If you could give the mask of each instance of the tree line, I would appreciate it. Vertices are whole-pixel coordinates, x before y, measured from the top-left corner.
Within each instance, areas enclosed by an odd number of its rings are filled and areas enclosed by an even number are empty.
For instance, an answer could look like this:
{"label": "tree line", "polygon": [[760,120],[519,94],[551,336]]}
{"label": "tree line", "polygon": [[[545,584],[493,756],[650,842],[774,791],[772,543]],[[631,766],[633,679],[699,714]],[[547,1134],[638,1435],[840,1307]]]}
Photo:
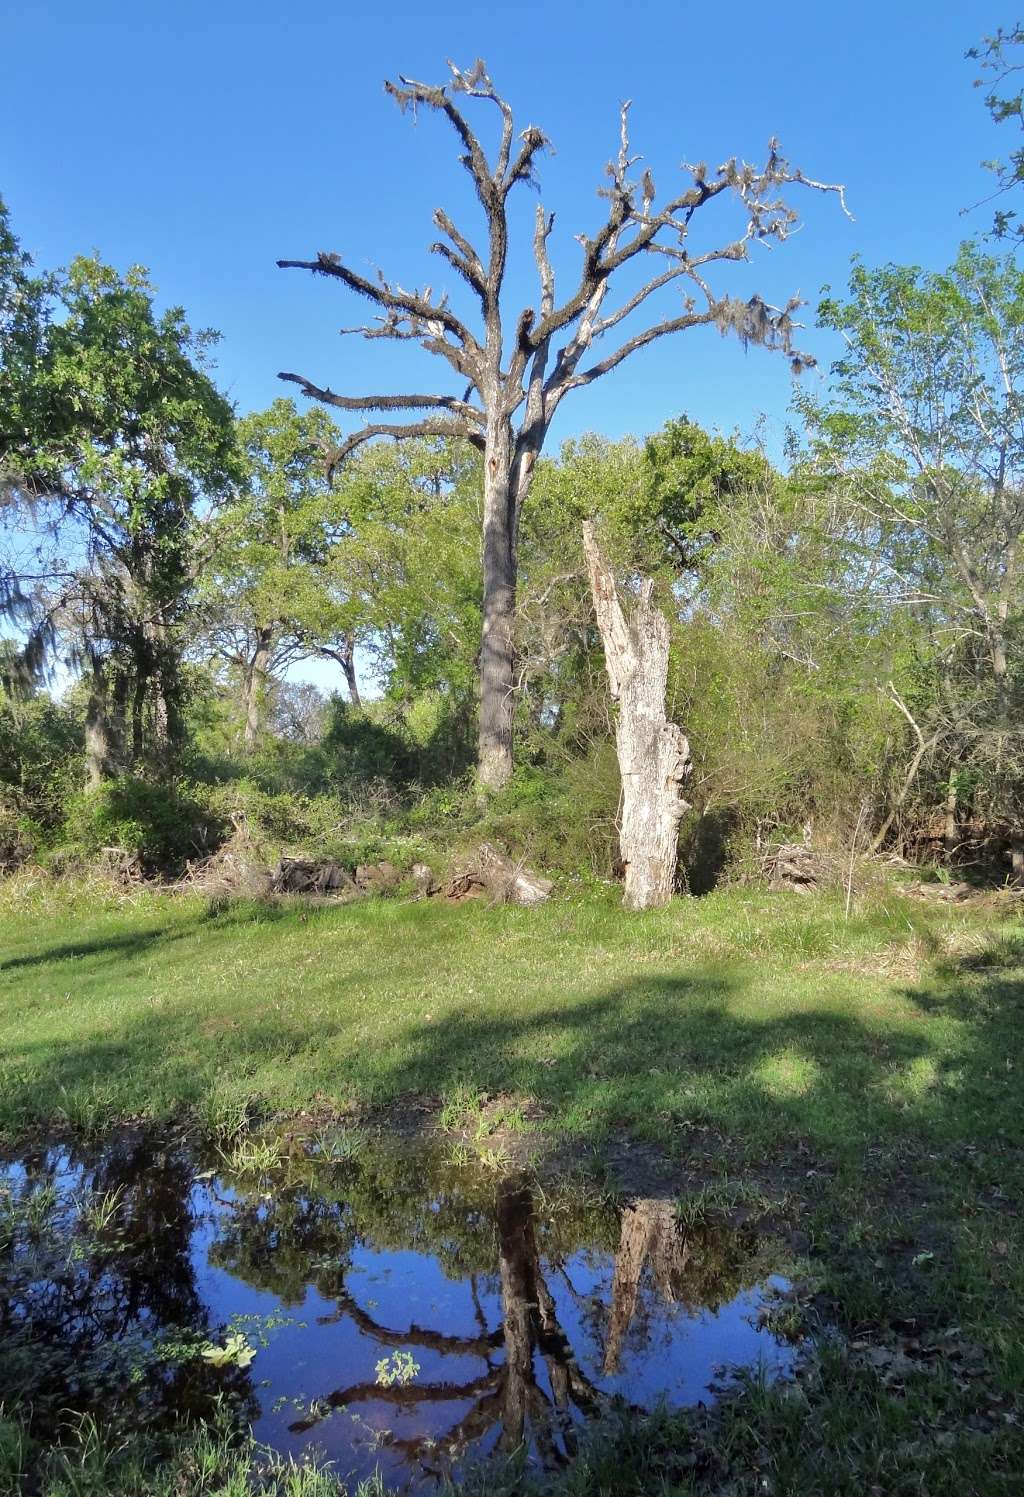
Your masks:
{"label": "tree line", "polygon": [[[216,386],[213,333],[192,330],[182,309],[159,311],[147,274],[82,256],[62,272],[37,268],[21,247],[7,207],[0,208],[0,599],[9,628],[0,663],[0,841],[6,864],[67,837],[69,807],[129,781],[152,792],[256,780],[269,792],[314,796],[382,785],[403,805],[446,786],[461,799],[536,805],[594,827],[592,867],[614,866],[619,786],[608,752],[613,724],[583,549],[584,521],[598,534],[628,612],[642,592],[668,622],[667,713],[685,729],[693,759],[682,845],[698,884],[716,857],[798,827],[863,828],[864,846],[1024,873],[1020,668],[1024,330],[1024,276],[999,241],[966,243],[945,271],[854,262],[846,290],[823,292],[816,321],[843,343],[829,380],[796,386],[785,462],[773,462],[755,439],[707,433],[681,415],[650,435],[614,442],[592,435],[546,450],[559,404],[652,342],[705,324],[780,353],[800,371],[814,361],[796,346],[795,301],[778,308],[717,283],[757,239],[785,240],[796,224],[792,192],[843,193],[789,165],[773,142],[763,163],[687,166],[683,187],[662,195],[631,149],[625,107],[597,231],[581,236],[579,279],[559,293],[548,249],[555,218],[538,202],[531,249],[539,299],[510,322],[503,287],[510,246],[508,195],[534,178],[547,140],[533,125],[517,134],[511,109],[480,64],[435,87],[403,79],[388,89],[401,106],[437,112],[453,130],[483,217],[479,241],[437,209],[435,254],[468,290],[472,321],[442,294],[364,278],[331,253],[293,262],[366,299],[374,319],[351,332],[425,347],[458,392],[343,396],[303,375],[283,374],[303,395],[239,417]],[[296,662],[316,658],[337,666],[345,695],[332,704],[289,679]],[[470,111],[494,111],[499,145],[489,156]],[[704,227],[727,199],[740,211],[729,233]],[[1002,64],[1015,38],[998,35],[984,58]],[[337,413],[364,413],[368,424],[345,433]]]}

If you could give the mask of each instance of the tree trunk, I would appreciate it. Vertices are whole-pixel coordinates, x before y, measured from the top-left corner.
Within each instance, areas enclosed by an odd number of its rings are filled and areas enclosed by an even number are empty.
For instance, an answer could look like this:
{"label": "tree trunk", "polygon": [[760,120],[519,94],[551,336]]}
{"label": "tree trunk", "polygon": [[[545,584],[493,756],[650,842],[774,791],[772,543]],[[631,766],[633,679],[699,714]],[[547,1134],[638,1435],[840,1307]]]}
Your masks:
{"label": "tree trunk", "polygon": [[993,673],[1001,704],[1005,694],[1008,671],[1008,661],[1006,639],[1001,623],[998,627],[990,621],[988,625],[988,641]]}
{"label": "tree trunk", "polygon": [[951,770],[948,777],[947,792],[944,810],[944,848],[947,861],[952,862],[959,845],[959,836],[957,823],[958,793],[957,779],[955,770]]}
{"label": "tree trunk", "polygon": [[516,1449],[523,1443],[528,1412],[535,1380],[533,1367],[534,1323],[537,1307],[537,1251],[533,1228],[532,1197],[528,1187],[514,1181],[503,1181],[499,1184],[496,1203],[505,1355],[504,1426],[500,1444],[507,1449]]}
{"label": "tree trunk", "polygon": [[109,712],[108,689],[105,672],[101,664],[93,667],[90,675],[85,724],[85,759],[87,788],[94,791],[115,772],[116,748]]}
{"label": "tree trunk", "polygon": [[618,597],[614,579],[599,549],[592,523],[585,523],[583,535],[590,582],[613,700],[617,702],[616,745],[622,784],[620,851],[625,868],[625,907],[638,910],[667,903],[674,891],[679,821],[687,806],[680,789],[691,768],[688,741],[680,728],[666,719],[665,708],[669,646],[668,621],[651,603],[653,584],[644,580],[636,609],[627,624]]}
{"label": "tree trunk", "polygon": [[603,1372],[606,1376],[618,1372],[625,1340],[634,1315],[644,1266],[651,1259],[656,1286],[665,1302],[673,1300],[672,1273],[680,1253],[674,1205],[668,1199],[641,1199],[624,1209],[620,1229],[620,1243],[616,1256]]}
{"label": "tree trunk", "polygon": [[482,792],[496,792],[506,784],[512,773],[512,731],[514,675],[514,619],[516,592],[515,503],[511,487],[511,433],[504,431],[488,441],[485,462],[483,551],[483,616],[480,670],[480,699],[478,781]]}
{"label": "tree trunk", "polygon": [[171,645],[162,654],[159,682],[160,699],[165,739],[165,757],[167,766],[172,772],[177,770],[179,757],[186,743],[187,731],[184,713],[183,692],[180,662]]}
{"label": "tree trunk", "polygon": [[145,709],[148,686],[148,677],[137,669],[132,692],[132,730],[131,741],[133,762],[137,764],[142,761],[145,751]]}
{"label": "tree trunk", "polygon": [[353,635],[347,635],[344,639],[342,649],[339,653],[339,658],[345,678],[351,704],[357,708],[361,706],[361,699],[358,685],[354,654],[355,644]]}
{"label": "tree trunk", "polygon": [[269,671],[269,661],[272,644],[272,632],[269,628],[257,629],[255,649],[246,674],[246,696],[245,701],[246,713],[243,740],[245,749],[250,752],[258,741],[263,725],[263,714]]}

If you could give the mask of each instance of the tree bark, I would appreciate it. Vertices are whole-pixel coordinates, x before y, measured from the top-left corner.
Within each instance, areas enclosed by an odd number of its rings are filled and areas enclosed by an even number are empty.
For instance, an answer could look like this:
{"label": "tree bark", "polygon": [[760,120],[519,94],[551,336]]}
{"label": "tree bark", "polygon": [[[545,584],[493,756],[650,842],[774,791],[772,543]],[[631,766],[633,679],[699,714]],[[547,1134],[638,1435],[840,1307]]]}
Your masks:
{"label": "tree bark", "polygon": [[598,546],[593,524],[584,524],[583,537],[592,594],[613,700],[617,702],[616,746],[622,784],[620,850],[625,869],[624,906],[638,910],[668,903],[675,886],[679,820],[689,804],[682,798],[681,785],[692,769],[688,741],[679,726],[667,720],[665,708],[669,646],[669,624],[651,602],[653,584],[645,579],[634,614],[627,624],[619,601],[614,579]]}
{"label": "tree bark", "polygon": [[114,773],[116,750],[109,711],[108,688],[105,671],[101,664],[95,664],[91,670],[85,724],[85,745],[86,783],[88,789],[95,790]]}
{"label": "tree bark", "polygon": [[948,777],[946,798],[944,810],[944,849],[947,862],[952,862],[959,847],[959,836],[957,820],[958,802],[958,787],[955,769],[951,769]]}
{"label": "tree bark", "polygon": [[501,789],[513,773],[512,738],[514,675],[514,622],[516,591],[515,502],[511,481],[511,432],[504,431],[488,441],[485,462],[483,541],[483,616],[480,667],[480,704],[478,761],[478,781],[482,792],[491,793]]}
{"label": "tree bark", "polygon": [[272,631],[268,628],[257,629],[255,648],[246,675],[246,714],[243,739],[245,749],[250,752],[258,741],[263,725],[263,714],[269,671],[269,662],[272,645]]}
{"label": "tree bark", "polygon": [[141,763],[145,752],[145,709],[149,678],[137,669],[132,694],[132,734],[131,738],[133,763]]}
{"label": "tree bark", "polygon": [[339,656],[348,691],[351,704],[357,708],[361,706],[361,698],[358,685],[354,651],[356,642],[351,634],[344,637],[342,649]]}
{"label": "tree bark", "polygon": [[496,1204],[505,1353],[505,1386],[502,1448],[517,1449],[523,1442],[535,1378],[533,1366],[534,1331],[537,1306],[537,1251],[533,1228],[532,1197],[529,1188],[518,1182],[503,1181],[499,1184]]}
{"label": "tree bark", "polygon": [[635,1311],[642,1274],[647,1260],[651,1259],[656,1285],[663,1299],[670,1302],[674,1298],[671,1277],[679,1247],[674,1207],[670,1199],[640,1199],[623,1210],[619,1246],[616,1254],[605,1356],[603,1370],[606,1376],[618,1372],[625,1340]]}

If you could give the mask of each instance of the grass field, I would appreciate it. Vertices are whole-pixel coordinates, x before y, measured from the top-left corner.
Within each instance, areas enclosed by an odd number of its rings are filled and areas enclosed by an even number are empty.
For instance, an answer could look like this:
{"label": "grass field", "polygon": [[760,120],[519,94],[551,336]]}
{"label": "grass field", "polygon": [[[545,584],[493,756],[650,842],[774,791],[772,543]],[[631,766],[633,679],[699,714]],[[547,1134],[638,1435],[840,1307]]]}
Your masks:
{"label": "grass field", "polygon": [[752,1389],[716,1421],[712,1464],[678,1469],[663,1427],[620,1440],[571,1477],[581,1491],[1024,1492],[1024,1235],[1023,1231],[1024,933],[1009,904],[946,908],[881,894],[850,914],[833,900],[734,890],[638,917],[619,910],[614,892],[559,899],[538,910],[380,900],[320,911],[141,895],[126,903],[27,888],[7,894],[0,916],[0,1127],[11,1140],[37,1125],[100,1129],[119,1116],[193,1117],[211,1131],[269,1114],[407,1107],[428,1097],[444,1122],[477,1112],[502,1129],[529,1128],[539,1151],[573,1148],[593,1162],[657,1159],[677,1195],[770,1224],[788,1239],[808,1326],[829,1325],[814,1372],[792,1390]]}

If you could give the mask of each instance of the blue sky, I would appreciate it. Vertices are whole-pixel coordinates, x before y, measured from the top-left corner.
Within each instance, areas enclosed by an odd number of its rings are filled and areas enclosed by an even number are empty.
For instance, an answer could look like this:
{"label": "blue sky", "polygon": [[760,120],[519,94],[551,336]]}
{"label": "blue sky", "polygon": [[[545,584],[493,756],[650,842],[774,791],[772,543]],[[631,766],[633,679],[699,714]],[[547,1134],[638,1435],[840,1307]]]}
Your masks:
{"label": "blue sky", "polygon": [[[810,176],[846,182],[854,224],[834,202],[799,194],[807,221],[799,235],[733,276],[737,289],[757,287],[773,300],[797,290],[813,301],[823,281],[843,285],[850,255],[941,265],[966,233],[987,225],[988,213],[959,216],[988,186],[979,162],[1005,145],[987,117],[963,51],[1005,17],[965,3],[759,4],[695,7],[666,0],[497,5],[475,3],[284,6],[248,0],[147,0],[125,3],[39,0],[5,7],[3,85],[7,126],[0,161],[0,186],[25,245],[47,266],[93,247],[118,266],[148,264],[164,300],[183,303],[195,324],[220,328],[219,378],[241,410],[266,404],[281,391],[275,372],[292,368],[346,391],[436,384],[432,361],[402,347],[337,337],[337,327],[360,319],[356,302],[336,286],[275,268],[276,258],[337,249],[358,267],[378,263],[404,283],[444,283],[442,264],[426,255],[434,204],[453,205],[474,222],[451,136],[442,121],[403,117],[382,91],[383,78],[401,72],[441,82],[447,56],[463,64],[481,54],[523,123],[540,123],[557,148],[542,164],[543,202],[556,212],[555,255],[565,288],[579,260],[573,235],[598,223],[601,170],[615,146],[617,104],[631,96],[633,139],[665,191],[679,181],[679,160],[757,159],[772,132]],[[558,437],[581,429],[646,432],[681,410],[711,426],[749,430],[763,412],[778,430],[789,402],[790,380],[784,361],[702,331],[657,346],[564,405]],[[525,280],[510,276],[510,301],[533,293],[532,264]],[[730,218],[715,205],[705,224],[717,238]],[[831,345],[812,330],[804,340],[825,361]],[[524,227],[534,199],[527,188],[520,199]]]}
{"label": "blue sky", "polygon": [[[93,248],[118,266],[149,265],[163,301],[184,304],[194,325],[220,328],[218,378],[241,411],[265,405],[283,390],[275,373],[289,368],[348,393],[437,387],[436,361],[401,346],[337,337],[338,327],[363,319],[353,297],[305,272],[277,270],[275,259],[338,250],[358,269],[378,264],[404,284],[446,285],[442,264],[427,255],[433,206],[443,203],[469,229],[476,213],[444,121],[402,116],[381,87],[399,72],[440,83],[448,56],[463,66],[481,55],[523,124],[542,125],[557,152],[541,163],[542,201],[556,213],[553,253],[561,291],[570,285],[580,254],[572,235],[597,226],[602,168],[616,148],[618,103],[632,97],[632,139],[664,192],[680,181],[680,160],[759,159],[771,134],[811,177],[846,183],[853,224],[833,200],[797,194],[806,224],[795,237],[732,274],[732,287],[777,301],[799,291],[813,303],[823,282],[844,285],[850,256],[941,266],[964,236],[988,226],[990,210],[960,216],[991,184],[979,162],[1009,147],[989,121],[964,52],[984,32],[1015,18],[951,0],[869,0],[859,6],[741,0],[699,9],[674,0],[484,3],[283,6],[259,0],[24,1],[5,6],[2,75],[6,128],[0,154],[0,186],[25,247],[47,266]],[[555,441],[580,430],[643,433],[682,411],[710,427],[749,432],[763,415],[773,444],[782,432],[792,387],[785,360],[702,331],[659,343],[563,405]],[[729,234],[736,220],[715,203],[692,243],[705,246]],[[534,299],[532,261],[509,275],[509,305]],[[528,257],[534,197],[526,188],[519,203],[520,250]],[[811,327],[803,341],[826,365],[834,347]]]}

